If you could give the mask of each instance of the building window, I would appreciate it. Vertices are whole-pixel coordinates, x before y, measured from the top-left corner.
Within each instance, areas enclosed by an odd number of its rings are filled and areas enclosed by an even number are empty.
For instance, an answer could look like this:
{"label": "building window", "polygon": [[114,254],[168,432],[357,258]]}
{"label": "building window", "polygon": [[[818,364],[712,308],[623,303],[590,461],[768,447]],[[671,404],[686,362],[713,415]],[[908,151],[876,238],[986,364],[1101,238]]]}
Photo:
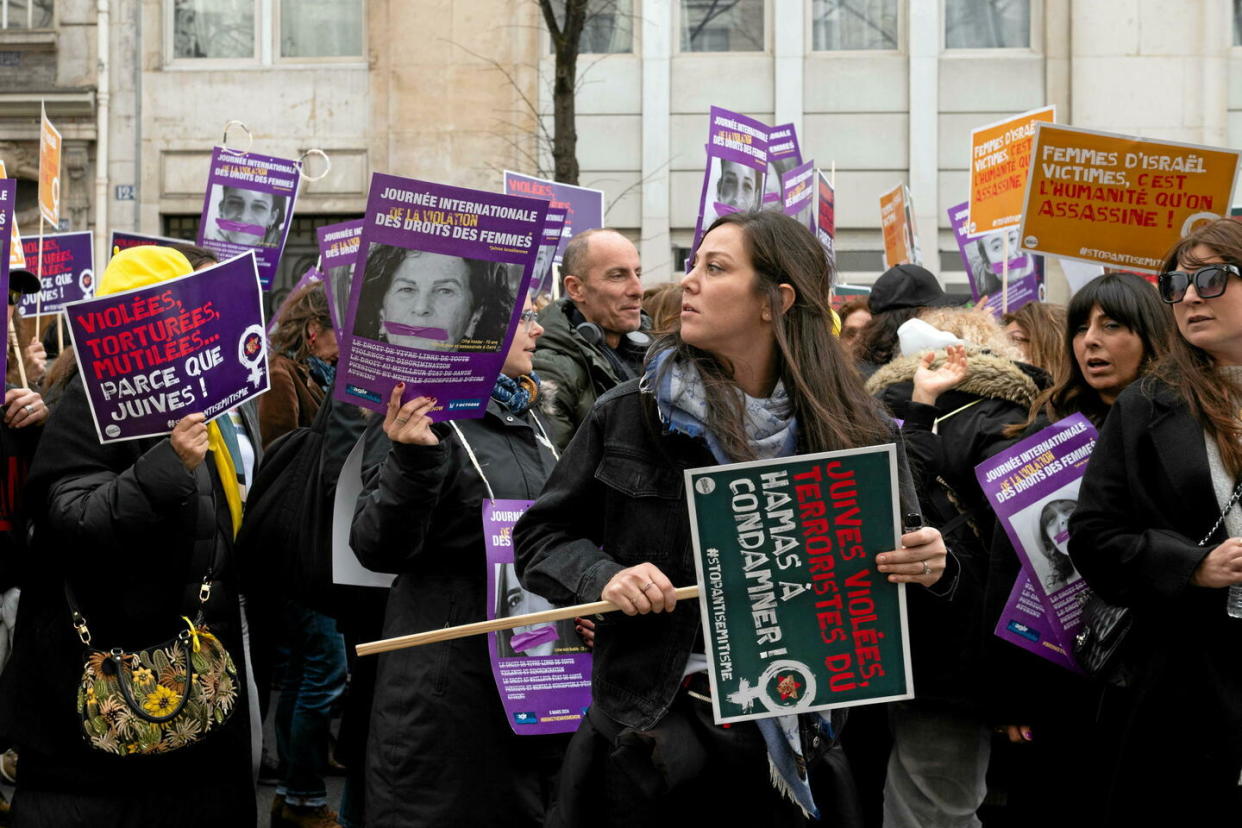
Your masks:
{"label": "building window", "polygon": [[272,62],[272,57],[292,60],[358,58],[363,57],[363,0],[233,0],[166,0],[170,21],[171,57],[175,60],[215,59]]}
{"label": "building window", "polygon": [[0,0],[0,29],[47,29],[52,27],[52,18],[53,4],[52,0]]}
{"label": "building window", "polygon": [[[611,54],[632,52],[635,20],[633,9],[633,0],[588,0],[585,20],[579,43],[580,53]],[[566,0],[550,0],[558,25],[563,25]]]}
{"label": "building window", "polygon": [[860,50],[894,50],[898,48],[898,0],[812,0],[812,19],[813,51]]}
{"label": "building window", "polygon": [[362,55],[362,0],[280,0],[280,55],[287,58],[355,57]]}
{"label": "building window", "polygon": [[945,0],[945,47],[952,49],[1011,48],[1030,48],[1031,0]]}
{"label": "building window", "polygon": [[1233,44],[1236,46],[1242,46],[1242,0],[1233,0]]}
{"label": "building window", "polygon": [[255,53],[255,0],[174,0],[173,15],[173,54],[175,58],[252,58]]}
{"label": "building window", "polygon": [[681,0],[681,51],[686,52],[736,52],[761,51],[765,48],[763,0]]}

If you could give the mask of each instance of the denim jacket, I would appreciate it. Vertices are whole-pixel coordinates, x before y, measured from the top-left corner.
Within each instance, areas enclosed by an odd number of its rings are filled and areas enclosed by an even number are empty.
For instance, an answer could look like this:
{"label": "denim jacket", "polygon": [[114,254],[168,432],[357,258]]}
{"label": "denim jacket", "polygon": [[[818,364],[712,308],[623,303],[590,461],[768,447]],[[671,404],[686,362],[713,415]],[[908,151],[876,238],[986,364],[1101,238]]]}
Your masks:
{"label": "denim jacket", "polygon": [[[678,587],[696,583],[689,522],[684,493],[684,469],[717,465],[703,439],[662,431],[651,395],[640,392],[637,379],[619,385],[601,397],[567,448],[540,496],[515,527],[515,557],[519,576],[526,587],[560,605],[598,601],[603,588],[618,571],[647,561],[655,565]],[[617,723],[638,730],[649,730],[664,716],[677,693],[690,652],[702,649],[698,601],[680,601],[674,612],[633,616],[610,613],[597,622],[592,688],[594,704]],[[899,441],[902,505],[917,504]],[[935,592],[950,595],[956,583],[956,561],[952,559]]]}

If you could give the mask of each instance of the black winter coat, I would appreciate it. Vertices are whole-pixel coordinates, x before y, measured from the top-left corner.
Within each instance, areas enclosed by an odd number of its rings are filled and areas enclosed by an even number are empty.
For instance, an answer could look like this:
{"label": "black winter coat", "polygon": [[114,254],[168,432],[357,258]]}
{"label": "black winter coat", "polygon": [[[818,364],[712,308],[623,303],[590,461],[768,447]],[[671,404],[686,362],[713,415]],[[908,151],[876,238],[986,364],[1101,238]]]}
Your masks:
{"label": "black winter coat", "polygon": [[1014,442],[1003,434],[1006,426],[1023,422],[1044,378],[1039,371],[968,346],[968,375],[962,383],[941,395],[933,406],[912,402],[913,377],[920,360],[915,356],[898,358],[873,374],[865,386],[904,421],[902,428],[925,522],[942,530],[946,542],[962,564],[962,578],[951,603],[917,590],[909,590],[910,626],[918,699],[974,708],[979,699],[983,671],[982,660],[993,631],[984,618],[985,593],[988,588],[989,557],[994,535],[999,529],[995,515],[978,484],[974,466]]}
{"label": "black winter coat", "polygon": [[242,644],[231,522],[210,452],[205,460],[216,506],[215,539],[216,580],[206,615],[207,623],[231,653],[239,672],[239,701],[228,722],[200,743],[165,755],[120,758],[88,748],[76,714],[76,693],[85,651],[71,625],[63,585],[68,577],[92,632],[94,648],[134,650],[162,644],[185,627],[180,616],[196,614],[199,583],[208,565],[195,550],[199,498],[195,475],[186,470],[166,437],[99,444],[80,378],[73,378],[46,426],[28,482],[28,502],[36,532],[20,604],[11,669],[16,671],[16,745],[22,762],[16,807],[24,824],[68,825],[85,824],[133,825],[178,824],[254,825],[255,819],[246,670]]}
{"label": "black winter coat", "polygon": [[[367,826],[474,825],[541,825],[550,785],[567,741],[564,737],[516,736],[508,722],[492,674],[484,635],[381,654],[371,717],[367,767]],[[383,636],[391,637],[485,619],[486,565],[482,521],[485,487],[457,436],[446,423],[433,426],[441,442],[432,447],[393,444],[383,432],[381,417],[368,425],[363,466],[363,484],[351,532],[351,547],[367,569],[398,574],[388,598]],[[555,455],[528,416],[514,416],[491,400],[483,419],[456,421],[483,468],[496,499],[534,499],[555,464]]]}
{"label": "black winter coat", "polygon": [[[717,465],[704,440],[662,431],[650,395],[639,391],[639,380],[630,380],[602,396],[567,449],[538,501],[520,520],[515,530],[515,552],[519,576],[528,588],[558,604],[598,601],[604,586],[620,570],[646,561],[655,564],[677,587],[696,582],[684,488],[684,469]],[[698,601],[680,601],[673,612],[629,617],[613,612],[598,619],[592,681],[593,703],[612,720],[633,730],[650,730],[666,715],[681,685],[683,669],[701,633]],[[956,564],[952,556],[935,591],[950,594],[957,581]],[[904,474],[901,482],[903,513],[913,507],[914,495]],[[899,463],[904,472],[905,454],[898,442]],[[915,586],[907,594],[925,591]]]}
{"label": "black winter coat", "polygon": [[1139,673],[1132,689],[1107,693],[1104,714],[1115,725],[1116,763],[1102,772],[1099,784],[1109,786],[1110,824],[1237,825],[1242,813],[1238,784],[1242,763],[1242,622],[1225,615],[1226,590],[1195,587],[1190,579],[1209,551],[1227,539],[1223,524],[1202,547],[1198,545],[1220,514],[1209,471],[1203,430],[1172,389],[1150,378],[1134,383],[1120,395],[1104,425],[1081,486],[1079,504],[1070,521],[1070,555],[1079,572],[1104,600],[1134,609],[1134,625],[1127,640],[1127,660]]}

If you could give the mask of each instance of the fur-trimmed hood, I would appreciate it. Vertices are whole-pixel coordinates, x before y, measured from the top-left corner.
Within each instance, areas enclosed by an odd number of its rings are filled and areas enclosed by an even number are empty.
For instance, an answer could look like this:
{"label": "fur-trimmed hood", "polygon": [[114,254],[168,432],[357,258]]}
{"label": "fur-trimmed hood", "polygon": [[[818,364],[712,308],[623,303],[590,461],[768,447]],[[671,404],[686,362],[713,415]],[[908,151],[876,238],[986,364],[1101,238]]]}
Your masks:
{"label": "fur-trimmed hood", "polygon": [[[968,374],[954,390],[973,394],[980,397],[1006,400],[1028,409],[1040,390],[1033,378],[1017,363],[995,355],[985,349],[966,344]],[[889,386],[901,382],[912,382],[922,355],[912,355],[895,359],[875,372],[866,382],[866,391],[876,396]],[[941,366],[945,359],[945,351],[938,350],[932,368]]]}

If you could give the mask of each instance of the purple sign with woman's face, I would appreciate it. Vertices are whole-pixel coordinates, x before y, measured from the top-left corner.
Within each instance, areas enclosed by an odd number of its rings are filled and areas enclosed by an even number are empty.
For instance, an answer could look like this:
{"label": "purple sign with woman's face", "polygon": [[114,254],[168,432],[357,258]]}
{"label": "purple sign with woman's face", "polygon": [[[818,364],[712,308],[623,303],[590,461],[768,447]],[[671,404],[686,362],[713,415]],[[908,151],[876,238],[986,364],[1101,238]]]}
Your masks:
{"label": "purple sign with woman's face", "polygon": [[435,421],[481,417],[505,360],[530,283],[549,206],[545,201],[455,187],[382,174],[373,175],[341,345],[336,396],[344,402],[384,412],[396,383],[405,383],[403,401],[426,395],[437,400],[428,415]]}
{"label": "purple sign with woman's face", "polygon": [[317,239],[320,256],[319,268],[323,274],[330,313],[339,339],[343,328],[344,317],[347,310],[363,223],[362,218],[321,227],[317,229]]}
{"label": "purple sign with woman's face", "polygon": [[254,250],[258,264],[260,280],[264,291],[269,288],[275,276],[290,226],[300,180],[301,166],[299,162],[252,153],[244,153],[217,146],[213,150],[211,165],[198,234],[197,244],[213,252],[221,261]]}
{"label": "purple sign with woman's face", "polygon": [[977,480],[1024,566],[995,630],[998,636],[1058,664],[1077,670],[1070,653],[1073,638],[1081,622],[1081,594],[1087,587],[1068,556],[1069,519],[1077,504],[1079,486],[1098,435],[1095,428],[1082,414],[1075,414],[1054,424],[976,466]]}
{"label": "purple sign with woman's face", "polygon": [[759,210],[762,206],[768,160],[768,126],[752,118],[718,107],[711,107],[707,159],[700,201],[699,217],[693,248],[697,248],[706,229],[722,214]]}
{"label": "purple sign with woman's face", "polygon": [[786,173],[803,163],[795,126],[791,123],[771,127],[768,134],[768,157],[763,208],[777,211],[783,210],[784,197],[782,187],[782,180]]}
{"label": "purple sign with woman's face", "polygon": [[567,217],[567,210],[552,207],[548,210],[534,272],[532,279],[530,293],[532,297],[553,294],[553,285],[557,272],[555,259],[562,237],[562,233]]}
{"label": "purple sign with woman's face", "polygon": [[[521,626],[488,634],[488,648],[494,676],[510,726],[519,735],[527,735],[572,732],[576,730],[591,702],[592,656],[576,633],[574,620],[568,619]],[[516,578],[511,528],[534,501],[483,499],[483,525],[487,564],[487,618],[510,617],[553,609],[547,600],[524,589]]]}
{"label": "purple sign with woman's face", "polygon": [[93,256],[93,231],[83,231],[42,237],[42,256],[40,260],[39,236],[31,236],[22,240],[26,261],[26,269],[39,276],[42,287],[41,294],[26,294],[21,297],[17,308],[24,317],[58,312],[68,304],[94,295],[95,279]]}
{"label": "purple sign with woman's face", "polygon": [[[968,203],[962,203],[947,211],[971,289],[973,299],[977,302],[986,299],[988,308],[999,318],[1003,312],[1013,312],[1028,303],[1041,300],[1043,276],[1043,262],[1042,257],[1020,251],[1017,227],[997,231],[973,238],[967,235]],[[1008,288],[1002,296],[1006,241],[1008,244]]]}
{"label": "purple sign with woman's face", "polygon": [[142,288],[74,303],[65,308],[73,345],[101,443],[167,434],[182,417],[202,411],[209,421],[269,389],[267,355],[260,288],[253,253],[201,270]]}
{"label": "purple sign with woman's face", "polygon": [[809,161],[792,168],[782,175],[781,186],[783,211],[811,231],[815,232],[816,174],[813,161]]}

